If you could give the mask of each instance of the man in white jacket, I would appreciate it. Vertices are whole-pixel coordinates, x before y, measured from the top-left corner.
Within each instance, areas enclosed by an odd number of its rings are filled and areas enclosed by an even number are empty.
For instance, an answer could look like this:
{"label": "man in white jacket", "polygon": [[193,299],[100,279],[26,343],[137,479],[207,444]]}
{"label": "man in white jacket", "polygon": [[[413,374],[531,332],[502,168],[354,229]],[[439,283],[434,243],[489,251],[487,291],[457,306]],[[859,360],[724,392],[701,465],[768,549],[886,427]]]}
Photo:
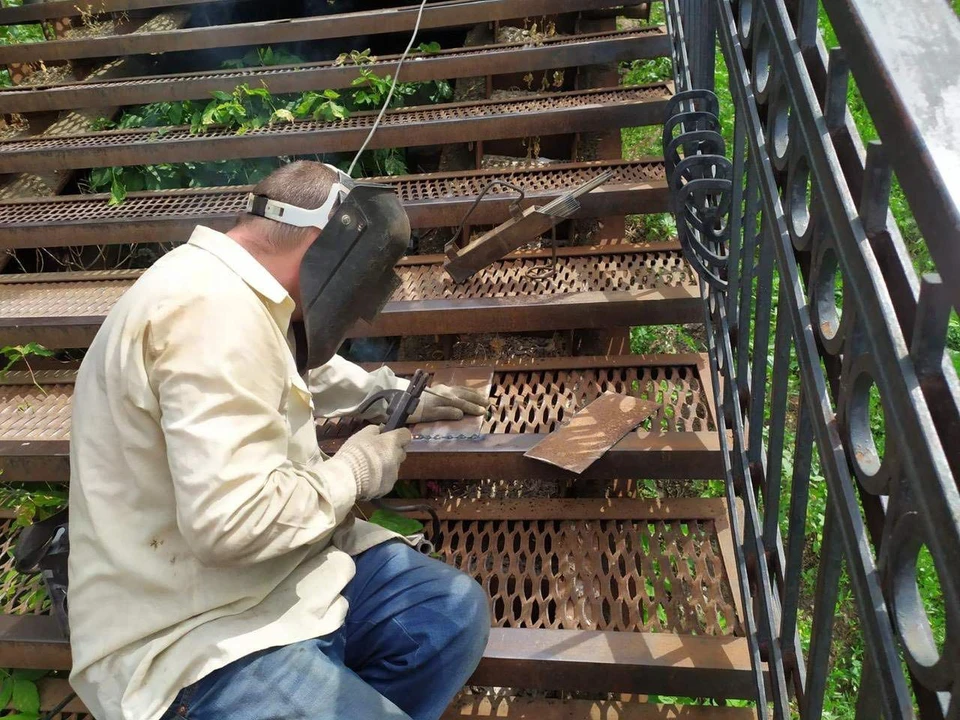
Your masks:
{"label": "man in white jacket", "polygon": [[[301,264],[336,206],[337,173],[320,163],[296,163],[279,170],[255,188],[255,196],[324,215],[313,227],[287,225],[264,216],[246,215],[226,234],[199,226],[188,243],[162,258],[119,300],[93,342],[79,372],[74,393],[71,450],[69,597],[74,689],[99,720],[211,720],[437,718],[478,664],[489,630],[488,599],[473,579],[412,549],[389,532],[351,516],[355,501],[379,497],[392,490],[411,435],[407,429],[382,434],[374,424],[351,437],[332,458],[319,450],[313,417],[349,414],[376,390],[406,386],[386,368],[370,373],[336,356],[302,378],[291,350],[291,322],[302,320]],[[483,413],[486,400],[460,388],[437,387],[425,397],[414,421]]]}

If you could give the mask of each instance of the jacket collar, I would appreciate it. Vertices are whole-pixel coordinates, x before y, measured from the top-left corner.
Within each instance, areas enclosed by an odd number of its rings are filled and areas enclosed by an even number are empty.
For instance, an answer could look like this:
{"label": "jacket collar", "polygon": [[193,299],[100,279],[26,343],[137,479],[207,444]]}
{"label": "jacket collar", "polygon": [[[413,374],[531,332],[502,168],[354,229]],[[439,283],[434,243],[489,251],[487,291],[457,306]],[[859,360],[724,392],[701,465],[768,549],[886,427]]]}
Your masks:
{"label": "jacket collar", "polygon": [[228,236],[205,226],[197,226],[188,243],[203,249],[214,255],[241,278],[248,286],[273,304],[280,305],[293,302],[286,290],[251,254]]}

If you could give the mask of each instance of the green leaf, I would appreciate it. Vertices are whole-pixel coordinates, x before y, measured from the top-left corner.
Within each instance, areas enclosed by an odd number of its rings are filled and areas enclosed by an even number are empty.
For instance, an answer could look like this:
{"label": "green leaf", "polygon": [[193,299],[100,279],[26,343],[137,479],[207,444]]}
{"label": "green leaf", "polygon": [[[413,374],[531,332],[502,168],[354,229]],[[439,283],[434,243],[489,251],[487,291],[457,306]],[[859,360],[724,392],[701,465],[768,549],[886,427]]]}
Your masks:
{"label": "green leaf", "polygon": [[17,711],[27,714],[35,714],[39,712],[40,706],[40,699],[37,687],[34,682],[24,679],[14,678],[13,683],[12,704]]}
{"label": "green leaf", "polygon": [[423,524],[418,520],[400,515],[391,511],[383,510],[378,510],[373,513],[369,519],[370,522],[402,535],[407,536],[421,532],[423,529]]}
{"label": "green leaf", "polygon": [[126,199],[127,191],[125,187],[115,175],[112,181],[110,190],[111,196],[108,205],[119,205]]}
{"label": "green leaf", "polygon": [[233,95],[229,93],[222,91],[215,91],[210,92],[213,98],[221,103],[225,103],[233,101]]}
{"label": "green leaf", "polygon": [[295,117],[293,113],[289,110],[285,109],[278,109],[272,114],[271,119],[271,123],[275,120],[280,120],[288,122],[295,122]]}
{"label": "green leaf", "polygon": [[417,48],[420,52],[428,54],[432,54],[440,52],[441,48],[440,44],[436,41],[428,43],[420,43]]}
{"label": "green leaf", "polygon": [[30,342],[20,347],[20,352],[24,355],[35,355],[43,357],[52,357],[55,353],[37,342]]}
{"label": "green leaf", "polygon": [[0,683],[0,708],[5,708],[10,703],[13,693],[14,680],[9,675],[5,675]]}

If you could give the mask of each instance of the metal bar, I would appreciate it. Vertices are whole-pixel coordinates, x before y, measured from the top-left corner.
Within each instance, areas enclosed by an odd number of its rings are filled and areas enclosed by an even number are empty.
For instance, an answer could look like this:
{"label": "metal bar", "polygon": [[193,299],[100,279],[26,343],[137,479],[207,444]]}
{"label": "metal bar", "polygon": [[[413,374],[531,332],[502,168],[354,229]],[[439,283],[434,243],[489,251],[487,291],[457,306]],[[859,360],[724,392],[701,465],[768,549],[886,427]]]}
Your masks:
{"label": "metal bar", "polygon": [[805,702],[801,710],[801,718],[822,718],[831,646],[832,632],[841,571],[842,555],[840,540],[837,536],[836,521],[828,503],[821,541],[820,558],[815,595],[816,600],[811,628],[810,648],[808,655]]}
{"label": "metal bar", "polygon": [[[408,456],[400,471],[400,479],[415,480],[486,479],[492,477],[508,480],[575,480],[578,476],[551,465],[522,456],[547,435],[543,434],[489,434],[478,440],[414,440],[407,448]],[[663,479],[692,480],[717,478],[723,471],[716,432],[712,431],[642,433],[626,437],[592,466],[587,474],[590,480],[613,480],[635,476],[638,468],[643,468],[643,474]],[[0,465],[3,482],[67,482],[69,475],[69,446],[67,441],[17,442],[0,441]],[[327,454],[334,454],[344,439],[321,440],[320,448]]]}
{"label": "metal bar", "polygon": [[[671,498],[667,500],[647,500],[628,498],[617,498],[615,502],[602,498],[579,498],[573,499],[547,498],[525,499],[423,499],[416,502],[433,508],[441,520],[477,521],[504,520],[520,521],[555,520],[629,520],[633,521],[662,520],[680,521],[698,519],[727,521],[726,501],[718,498]],[[388,507],[408,502],[401,499],[388,499],[383,502]],[[420,519],[430,517],[426,512],[411,512],[411,516]],[[368,504],[362,504],[361,510],[372,509]]]}
{"label": "metal bar", "polygon": [[713,90],[715,85],[716,61],[716,13],[711,4],[697,0],[680,0],[679,4],[690,69],[691,89],[702,89]]}
{"label": "metal bar", "polygon": [[[960,307],[960,277],[954,276],[960,267],[960,249],[956,241],[960,218],[960,139],[951,127],[944,126],[941,118],[951,116],[951,99],[960,95],[960,78],[954,70],[960,66],[960,27],[950,5],[939,0],[918,0],[902,18],[894,3],[869,3],[846,0],[824,0],[824,4],[881,139],[886,139],[891,162],[933,258],[943,276],[954,307]],[[913,51],[905,58],[899,44],[901,38],[914,38]],[[897,22],[890,24],[891,12],[896,14]]]}
{"label": "metal bar", "polygon": [[[0,47],[0,64],[65,60],[84,58],[160,53],[326,39],[412,31],[420,8],[418,4],[396,8],[283,20],[258,22],[129,35],[56,41]],[[446,27],[459,27],[498,20],[576,12],[587,9],[613,7],[618,5],[618,0],[452,0],[448,2],[429,3],[425,9],[420,26],[422,30]]]}
{"label": "metal bar", "polygon": [[794,460],[791,484],[791,494],[788,525],[788,544],[784,570],[785,581],[782,596],[781,630],[780,636],[785,642],[797,635],[797,616],[802,578],[803,556],[806,539],[806,519],[810,489],[813,448],[813,437],[810,412],[802,398],[803,390],[798,400]]}
{"label": "metal bar", "polygon": [[[385,76],[395,74],[399,55],[380,57],[362,66],[331,61],[272,67],[148,76],[41,86],[21,86],[0,90],[0,114],[39,112],[98,106],[106,103],[124,106],[209,98],[213,91],[230,92],[241,83],[265,87],[274,95],[326,88],[331,89],[349,87],[362,68]],[[405,63],[402,72],[404,81],[413,82],[539,70],[658,57],[669,53],[669,40],[662,26],[603,33],[547,39],[540,44],[509,43],[443,51],[417,58],[416,62]]]}
{"label": "metal bar", "polygon": [[651,693],[736,698],[750,697],[750,665],[745,639],[677,635],[666,633],[627,633],[529,630],[508,628],[494,628],[483,659],[470,681],[471,684],[499,687],[511,686],[535,689]]}
{"label": "metal bar", "polygon": [[[225,232],[243,211],[252,185],[233,188],[179,190],[129,194],[121,205],[111,205],[109,195],[67,196],[0,204],[0,249],[66,246],[105,245],[124,243],[174,243],[186,241],[198,223]],[[563,164],[510,171],[490,170],[377,178],[377,182],[395,185],[413,228],[457,226],[485,185],[494,180],[508,178],[511,183],[524,189],[530,202],[539,203],[558,197],[587,178],[609,169],[615,173],[609,184],[581,198],[581,210],[576,217],[602,217],[608,215],[666,211],[669,202],[662,161],[646,160],[637,162],[611,161]],[[495,190],[485,196],[471,218],[479,224],[497,224],[510,216],[509,207],[516,195]]]}
{"label": "metal bar", "polygon": [[[156,8],[169,8],[212,3],[218,0],[92,0],[86,5],[76,0],[47,0],[15,7],[7,7],[0,9],[0,25],[31,23],[84,15],[91,11],[96,15],[117,12],[125,12]],[[244,0],[232,0],[236,2]]]}
{"label": "metal bar", "polygon": [[[306,120],[271,126],[241,134],[229,129],[214,129],[194,135],[188,127],[106,131],[73,136],[52,136],[0,142],[0,172],[42,171],[171,162],[194,162],[252,157],[332,153],[359,150],[377,113],[372,111],[355,114],[345,121],[334,122]],[[547,126],[552,134],[595,131],[659,123],[672,91],[667,83],[653,85],[557,93],[526,98],[405,108],[387,112],[369,148],[408,147],[539,135]]]}
{"label": "metal bar", "polygon": [[753,319],[752,370],[750,381],[751,392],[750,397],[747,454],[751,467],[759,466],[763,461],[763,440],[762,433],[765,426],[765,407],[767,375],[767,356],[769,345],[772,310],[772,298],[774,251],[774,242],[768,217],[765,212],[761,224],[759,265],[757,271],[757,285],[754,315]]}
{"label": "metal bar", "polygon": [[[763,493],[764,509],[763,543],[766,548],[776,548],[779,535],[780,504],[783,457],[783,449],[787,418],[787,402],[788,380],[791,375],[790,363],[792,334],[788,318],[778,312],[776,318],[776,328],[772,374],[772,388],[770,394],[770,412],[769,421],[765,421],[769,429],[765,475],[766,483]],[[784,291],[781,287],[778,307],[785,305]],[[760,416],[751,415],[754,419],[752,426],[761,425]],[[755,355],[760,357],[766,365],[766,353],[755,351]],[[792,636],[783,636],[786,641]]]}

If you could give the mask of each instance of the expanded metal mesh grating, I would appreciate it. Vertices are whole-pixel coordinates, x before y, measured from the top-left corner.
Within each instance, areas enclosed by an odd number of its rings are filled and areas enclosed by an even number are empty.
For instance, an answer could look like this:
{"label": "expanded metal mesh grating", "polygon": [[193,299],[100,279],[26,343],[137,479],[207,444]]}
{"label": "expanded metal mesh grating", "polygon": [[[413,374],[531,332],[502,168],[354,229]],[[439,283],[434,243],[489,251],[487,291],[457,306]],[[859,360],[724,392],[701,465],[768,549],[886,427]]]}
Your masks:
{"label": "expanded metal mesh grating", "polygon": [[536,280],[529,277],[530,268],[551,262],[549,258],[510,260],[495,263],[463,284],[457,284],[435,265],[406,266],[397,269],[402,283],[393,297],[393,301],[407,301],[437,299],[504,298],[536,295],[542,296],[591,291],[626,291],[696,284],[693,272],[679,251],[633,252],[615,255],[562,258],[556,275],[546,280]]}
{"label": "expanded metal mesh grating", "polygon": [[34,377],[38,383],[33,382],[28,372],[11,372],[0,385],[0,439],[17,442],[67,440],[70,433],[71,411],[70,406],[74,384],[56,381],[72,377],[72,372],[45,372],[37,372]]}
{"label": "expanded metal mesh grating", "polygon": [[[132,195],[119,205],[110,205],[107,198],[79,198],[60,201],[0,204],[0,226],[46,225],[52,223],[76,223],[100,221],[134,221],[144,219],[162,219],[197,218],[238,215],[245,210],[247,194],[251,188],[244,187],[210,191],[169,191],[150,194]],[[554,192],[572,189],[608,169],[615,174],[606,186],[659,181],[665,178],[662,162],[615,162],[587,164],[579,167],[558,169],[549,167],[499,173],[466,173],[439,177],[426,175],[401,178],[380,178],[376,181],[394,185],[403,202],[408,203],[419,201],[475,197],[491,180],[505,180],[521,187],[528,193]],[[495,185],[488,194],[515,194],[509,190]]]}
{"label": "expanded metal mesh grating", "polygon": [[582,520],[570,521],[455,520],[442,522],[442,541],[437,548],[443,560],[477,579],[492,599],[493,624],[498,627],[658,632],[716,635],[735,633],[737,620],[713,520],[665,521]]}
{"label": "expanded metal mesh grating", "polygon": [[[421,124],[448,121],[458,121],[564,110],[592,106],[603,106],[634,102],[645,102],[669,99],[671,94],[668,85],[623,88],[614,90],[573,92],[542,97],[521,98],[502,102],[485,102],[469,104],[398,109],[388,112],[384,117],[380,127],[410,127]],[[209,129],[200,136],[192,133],[189,127],[173,128],[107,131],[60,137],[38,137],[0,142],[0,157],[9,153],[50,150],[68,151],[78,149],[116,148],[130,145],[151,144],[161,145],[184,140],[208,140],[238,136],[233,129]],[[352,131],[368,129],[375,121],[376,113],[367,113],[336,122],[307,120],[273,125],[246,133],[243,137],[249,139],[293,134]]]}
{"label": "expanded metal mesh grating", "polygon": [[[622,393],[657,403],[660,408],[639,427],[644,430],[685,432],[714,431],[716,427],[695,365],[664,365],[662,366],[558,370],[529,370],[494,373],[490,409],[480,431],[484,434],[546,434],[558,429],[564,420],[607,391]],[[322,438],[344,437],[356,431],[363,423],[355,419],[320,421],[320,434]]]}
{"label": "expanded metal mesh grating", "polygon": [[[179,75],[162,75],[105,81],[97,83],[65,83],[45,86],[41,89],[55,91],[59,88],[79,89],[108,92],[113,89],[154,85],[166,85],[172,82],[213,80],[222,81],[225,85],[265,81],[278,75],[294,75],[314,72],[319,69],[336,67],[335,61],[300,64],[294,67],[276,67],[250,68],[229,71],[188,73]],[[550,48],[582,44],[610,38],[625,39],[662,35],[663,31],[657,27],[647,27],[615,32],[546,39],[539,42],[538,47]],[[499,50],[513,49],[530,45],[522,43],[509,43],[486,48],[461,50],[442,54],[443,58],[466,58],[488,55]],[[376,72],[378,67],[395,65],[397,57],[382,57],[364,66]],[[19,91],[14,89],[3,92],[15,98]],[[109,94],[100,100],[109,100]]]}
{"label": "expanded metal mesh grating", "polygon": [[562,422],[605,392],[617,392],[657,403],[660,407],[655,414],[641,425],[641,429],[659,431],[707,431],[715,429],[695,366],[664,366],[568,370],[539,370],[495,373],[492,394],[492,410],[482,428],[483,433],[549,433],[559,428]]}
{"label": "expanded metal mesh grating", "polygon": [[[530,268],[551,261],[547,258],[526,258],[498,262],[463,285],[453,283],[439,264],[407,265],[396,268],[402,283],[391,300],[399,302],[450,299],[503,298],[527,296],[545,296],[588,291],[621,292],[695,284],[695,280],[680,251],[645,251],[639,249],[613,255],[593,255],[560,258],[557,276],[543,281],[532,280],[527,274]],[[99,317],[106,315],[137,277],[137,273],[129,271],[102,271],[70,275],[59,273],[43,282],[21,282],[35,279],[39,276],[12,275],[0,280],[0,316],[11,318]]]}

